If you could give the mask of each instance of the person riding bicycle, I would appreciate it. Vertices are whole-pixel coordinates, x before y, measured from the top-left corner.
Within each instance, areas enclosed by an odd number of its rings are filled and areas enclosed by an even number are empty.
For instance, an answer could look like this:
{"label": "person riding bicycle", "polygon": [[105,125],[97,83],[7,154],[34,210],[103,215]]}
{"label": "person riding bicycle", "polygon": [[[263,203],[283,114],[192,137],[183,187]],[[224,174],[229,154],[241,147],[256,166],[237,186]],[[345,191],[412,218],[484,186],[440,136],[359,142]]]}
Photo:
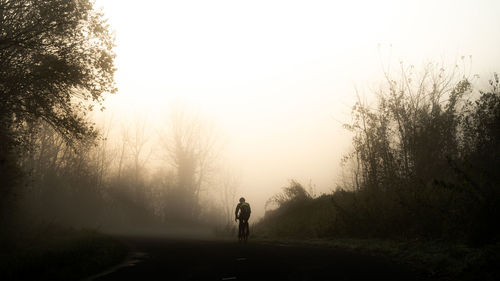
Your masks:
{"label": "person riding bicycle", "polygon": [[241,197],[239,200],[240,203],[237,204],[235,212],[235,220],[236,222],[239,218],[239,226],[238,237],[241,241],[242,239],[246,240],[248,238],[249,232],[249,226],[248,221],[250,217],[251,211],[251,209],[249,203],[245,202],[245,198]]}

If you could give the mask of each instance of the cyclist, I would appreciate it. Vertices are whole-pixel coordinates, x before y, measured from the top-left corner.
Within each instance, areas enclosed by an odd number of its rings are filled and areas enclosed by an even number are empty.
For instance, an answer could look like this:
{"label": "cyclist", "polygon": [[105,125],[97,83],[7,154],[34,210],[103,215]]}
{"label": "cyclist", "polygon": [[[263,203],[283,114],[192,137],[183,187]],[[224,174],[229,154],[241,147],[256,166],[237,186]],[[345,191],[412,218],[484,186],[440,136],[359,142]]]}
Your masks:
{"label": "cyclist", "polygon": [[239,218],[239,226],[238,237],[240,241],[243,240],[247,240],[249,233],[249,226],[248,221],[250,217],[251,211],[250,205],[246,202],[245,203],[245,198],[241,197],[235,211],[235,220],[236,222]]}

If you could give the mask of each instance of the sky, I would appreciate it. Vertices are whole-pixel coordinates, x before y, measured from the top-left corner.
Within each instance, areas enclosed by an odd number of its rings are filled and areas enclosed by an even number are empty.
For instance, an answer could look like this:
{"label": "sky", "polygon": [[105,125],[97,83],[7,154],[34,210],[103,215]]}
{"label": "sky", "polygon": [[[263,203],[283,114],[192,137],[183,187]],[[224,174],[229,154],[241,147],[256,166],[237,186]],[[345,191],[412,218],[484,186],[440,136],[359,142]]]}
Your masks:
{"label": "sky", "polygon": [[265,200],[287,185],[288,179],[296,179],[306,185],[313,184],[317,194],[331,191],[339,181],[340,158],[350,150],[350,136],[341,126],[350,120],[350,112],[356,98],[355,89],[368,96],[381,81],[384,67],[402,62],[422,67],[428,61],[442,62],[451,66],[462,56],[473,57],[464,70],[488,79],[494,71],[500,71],[500,1],[450,1],[271,1],[157,1],[97,0],[97,6],[101,7],[116,37],[116,81],[119,92],[106,100],[107,114],[118,120],[138,115],[145,116],[151,126],[162,126],[154,120],[163,119],[168,106],[179,99],[199,110],[207,120],[213,121],[224,142],[224,163],[238,176],[240,184],[238,195],[246,197],[258,217],[263,214]]}

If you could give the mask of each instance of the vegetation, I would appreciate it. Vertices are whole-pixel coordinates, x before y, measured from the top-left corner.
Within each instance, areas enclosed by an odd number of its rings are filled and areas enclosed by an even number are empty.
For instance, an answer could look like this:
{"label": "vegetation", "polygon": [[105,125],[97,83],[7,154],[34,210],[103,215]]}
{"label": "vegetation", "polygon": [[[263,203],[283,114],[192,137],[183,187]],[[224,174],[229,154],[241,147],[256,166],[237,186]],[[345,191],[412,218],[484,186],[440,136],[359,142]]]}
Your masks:
{"label": "vegetation", "polygon": [[113,80],[114,68],[113,39],[101,14],[94,10],[92,1],[87,0],[67,1],[62,0],[50,1],[38,1],[24,0],[20,1],[2,0],[0,4],[0,59],[2,66],[0,71],[2,128],[11,134],[14,140],[21,141],[25,125],[37,120],[43,120],[49,124],[68,140],[74,139],[83,139],[94,134],[92,126],[86,122],[82,115],[89,110],[89,105],[81,101],[91,100],[101,102],[105,92],[115,92]]}
{"label": "vegetation", "polygon": [[[7,249],[0,255],[1,269],[8,279],[74,279],[102,269],[123,257],[124,248],[111,239],[91,231],[77,231],[71,227],[130,233],[164,229],[173,224],[217,224],[219,233],[233,233],[232,216],[237,181],[228,177],[219,179],[220,190],[205,198],[207,189],[215,186],[214,170],[218,141],[213,129],[197,116],[181,109],[174,109],[163,125],[158,143],[149,138],[143,120],[135,120],[135,126],[123,128],[119,135],[107,124],[98,129],[88,118],[95,105],[101,107],[106,94],[115,93],[113,37],[102,14],[96,11],[91,0],[0,0],[0,174],[0,248]],[[386,82],[376,93],[375,106],[359,101],[353,106],[351,123],[344,126],[353,134],[353,150],[342,161],[350,176],[332,193],[315,197],[296,181],[268,201],[273,207],[256,227],[256,234],[262,237],[359,239],[346,243],[352,245],[365,239],[370,242],[360,248],[370,248],[373,243],[386,245],[377,250],[413,261],[412,253],[419,252],[417,260],[431,260],[431,266],[442,261],[430,258],[445,252],[445,271],[459,273],[488,272],[498,259],[500,203],[500,78],[495,73],[486,90],[477,90],[474,77],[459,76],[430,63],[420,74],[402,64],[397,78],[385,72]],[[154,147],[159,165],[153,169],[148,165]],[[219,204],[203,204],[216,196]],[[43,228],[47,221],[55,223]],[[463,255],[468,261],[456,258]]]}
{"label": "vegetation", "polygon": [[[61,205],[92,201],[95,206],[102,203],[96,192],[89,192],[95,186],[92,178],[87,178],[89,170],[84,151],[98,141],[98,133],[87,117],[95,104],[100,105],[106,93],[116,92],[113,80],[114,66],[113,38],[101,13],[94,10],[92,0],[43,0],[39,1],[23,0],[0,0],[0,116],[0,244],[1,280],[15,279],[60,280],[77,279],[100,270],[120,261],[124,254],[124,247],[112,239],[93,232],[63,228],[51,224],[46,228],[47,213],[63,213],[69,211]],[[66,217],[73,216],[73,222],[85,218],[79,213],[67,213]],[[29,213],[21,207],[28,202],[32,203]],[[93,213],[86,213],[84,217],[91,221]],[[65,192],[69,188],[76,188],[70,192]]]}
{"label": "vegetation", "polygon": [[1,219],[7,220],[3,215],[11,202],[21,175],[15,158],[31,147],[29,141],[32,131],[37,129],[37,123],[43,122],[59,133],[67,142],[87,140],[92,141],[97,136],[92,124],[86,121],[85,115],[93,106],[88,101],[102,102],[104,93],[116,91],[113,82],[113,39],[101,14],[93,10],[93,4],[90,0],[60,1],[21,1],[1,0],[0,5],[0,60],[2,67],[0,71],[0,139],[1,143],[0,162],[2,172]]}
{"label": "vegetation", "polygon": [[466,77],[455,82],[442,70],[435,74],[428,68],[413,89],[411,77],[403,70],[399,83],[388,79],[388,87],[378,94],[378,109],[372,110],[358,102],[353,109],[354,123],[346,127],[354,133],[354,152],[349,156],[353,161],[352,185],[339,188],[332,201],[338,213],[338,224],[344,235],[376,237],[389,237],[409,239],[449,239],[474,245],[480,245],[498,241],[498,227],[494,222],[499,216],[498,209],[493,207],[499,203],[500,196],[499,179],[494,169],[498,163],[499,148],[500,98],[498,74],[494,76],[487,91],[479,91],[479,97],[473,101],[465,98],[473,93],[472,84]]}
{"label": "vegetation", "polygon": [[[127,232],[131,233],[156,231],[165,231],[171,224],[200,224],[202,220],[208,225],[218,223],[223,218],[222,211],[218,206],[208,205],[202,206],[203,200],[201,188],[206,188],[207,182],[203,177],[211,176],[210,166],[213,160],[209,154],[214,152],[198,142],[207,140],[202,132],[186,123],[172,125],[181,136],[166,132],[162,143],[155,143],[148,137],[142,122],[123,130],[118,142],[112,143],[110,139],[110,128],[100,128],[104,136],[92,143],[81,143],[68,145],[60,135],[43,121],[29,137],[31,148],[23,155],[18,157],[19,167],[25,174],[25,182],[23,197],[17,203],[19,217],[38,218],[76,227],[95,228],[110,232]],[[151,152],[153,148],[162,157],[158,169],[152,173],[148,172]],[[231,189],[229,182],[226,191]],[[198,128],[203,124],[197,123]]]}
{"label": "vegetation", "polygon": [[[217,148],[217,139],[212,128],[201,121],[197,116],[179,108],[174,108],[162,126],[168,130],[158,132],[162,141],[156,142],[149,137],[144,121],[139,118],[117,133],[111,121],[98,127],[91,120],[95,105],[102,110],[105,95],[117,92],[114,82],[114,39],[101,12],[94,10],[94,0],[24,0],[18,1],[0,0],[0,153],[0,248],[10,250],[2,254],[3,270],[13,279],[22,271],[27,271],[21,279],[76,279],[119,261],[123,253],[112,239],[80,229],[89,229],[117,233],[146,233],[166,231],[171,224],[223,224],[230,220],[223,213],[234,194],[234,185],[228,181],[224,185],[224,199],[218,204],[203,205],[204,191],[210,178]],[[155,161],[161,163],[155,172],[149,165],[153,148],[158,152]],[[83,261],[90,258],[96,262]],[[34,233],[49,233],[38,236]],[[58,268],[57,263],[66,264]]]}
{"label": "vegetation", "polygon": [[112,238],[91,230],[78,230],[67,228],[60,228],[53,225],[45,224],[32,227],[30,231],[25,231],[18,233],[20,236],[12,243],[3,249],[0,255],[0,275],[3,280],[77,280],[100,272],[116,264],[125,258],[127,250],[123,244]]}
{"label": "vegetation", "polygon": [[[498,261],[498,255],[490,255],[498,246],[500,236],[497,221],[500,216],[498,205],[500,201],[499,177],[496,170],[500,160],[500,103],[499,78],[496,73],[490,81],[488,90],[476,91],[470,79],[462,77],[456,80],[454,74],[448,74],[442,69],[436,72],[431,64],[417,80],[412,68],[402,69],[400,78],[396,81],[387,75],[387,85],[377,93],[377,103],[375,109],[358,101],[353,108],[353,122],[345,127],[353,133],[353,151],[343,159],[344,167],[349,168],[350,177],[331,194],[314,198],[298,183],[294,181],[279,194],[271,199],[277,208],[267,212],[264,218],[255,226],[257,236],[273,239],[280,238],[290,238],[367,239],[372,244],[382,240],[401,241],[407,245],[421,245],[409,251],[421,258],[420,263],[429,257],[432,242],[437,252],[447,259],[452,258],[449,249],[475,249],[462,257],[470,261],[469,266],[457,268],[457,263],[451,262],[447,273],[468,273],[494,269],[491,265]],[[477,255],[489,258],[476,260]],[[463,264],[467,262],[458,258]]]}
{"label": "vegetation", "polygon": [[441,241],[395,240],[381,239],[337,238],[333,239],[329,238],[310,238],[306,239],[270,237],[259,236],[258,239],[266,243],[274,243],[314,247],[331,248],[347,250],[365,255],[370,255],[378,257],[383,257],[392,261],[396,264],[404,264],[411,267],[417,271],[424,273],[432,280],[497,280],[499,276],[497,266],[499,259],[499,245],[495,244],[478,248]]}
{"label": "vegetation", "polygon": [[[92,0],[56,1],[20,1],[0,0],[0,59],[2,66],[0,73],[0,202],[0,238],[12,233],[10,229],[26,222],[24,218],[35,218],[78,227],[86,227],[117,231],[144,228],[177,221],[181,223],[198,222],[201,215],[213,221],[222,217],[222,206],[203,207],[203,192],[210,177],[215,156],[217,139],[210,126],[205,125],[195,114],[188,114],[186,110],[174,109],[163,125],[167,130],[158,132],[162,140],[157,143],[149,137],[144,120],[137,119],[117,134],[111,123],[98,128],[88,119],[95,105],[101,106],[105,95],[116,91],[113,79],[114,65],[113,37],[102,14],[94,9]],[[154,160],[163,162],[155,171],[148,165],[153,148],[158,152]],[[233,187],[225,185],[225,193]],[[228,199],[220,204],[229,204]]]}

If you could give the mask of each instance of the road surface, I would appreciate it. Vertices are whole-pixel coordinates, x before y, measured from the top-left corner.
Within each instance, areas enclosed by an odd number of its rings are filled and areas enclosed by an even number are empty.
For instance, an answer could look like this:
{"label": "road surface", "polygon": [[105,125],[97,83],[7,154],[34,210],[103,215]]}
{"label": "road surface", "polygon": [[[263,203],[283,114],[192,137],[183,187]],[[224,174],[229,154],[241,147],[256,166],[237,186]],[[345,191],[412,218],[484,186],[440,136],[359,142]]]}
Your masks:
{"label": "road surface", "polygon": [[125,242],[130,246],[131,251],[126,262],[99,275],[93,277],[88,280],[233,280],[381,280],[385,281],[396,280],[427,280],[423,274],[415,271],[408,267],[380,258],[336,249],[307,246],[297,246],[252,242],[241,244],[235,241],[197,240],[184,240],[168,238],[126,238]]}

